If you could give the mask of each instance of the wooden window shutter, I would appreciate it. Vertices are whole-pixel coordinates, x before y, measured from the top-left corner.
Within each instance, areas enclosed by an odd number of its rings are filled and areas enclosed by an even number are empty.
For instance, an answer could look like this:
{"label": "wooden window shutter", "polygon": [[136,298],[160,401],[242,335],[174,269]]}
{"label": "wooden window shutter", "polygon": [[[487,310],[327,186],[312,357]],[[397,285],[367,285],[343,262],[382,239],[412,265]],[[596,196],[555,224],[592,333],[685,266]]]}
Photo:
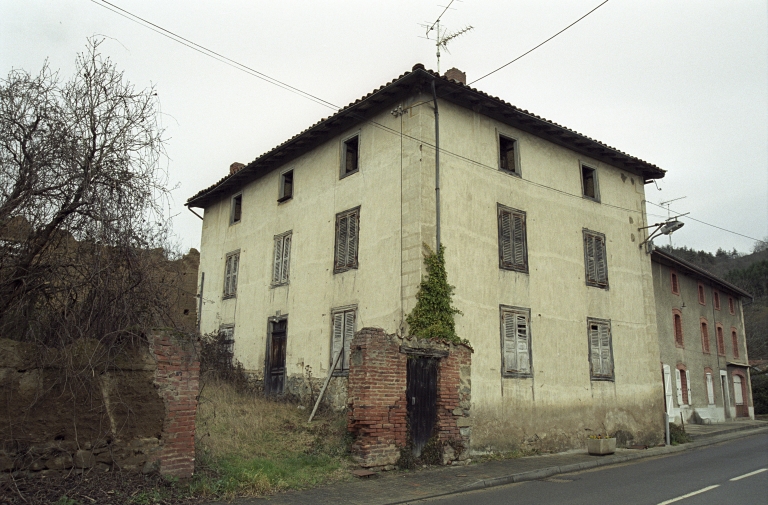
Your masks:
{"label": "wooden window shutter", "polygon": [[587,282],[592,283],[596,283],[597,279],[595,261],[595,246],[594,235],[585,234],[586,262]]}
{"label": "wooden window shutter", "polygon": [[239,254],[232,255],[232,272],[230,284],[231,292],[233,294],[235,294],[237,289],[238,272],[239,264]]}
{"label": "wooden window shutter", "polygon": [[603,324],[599,326],[600,338],[600,352],[601,366],[602,370],[601,374],[607,376],[613,376],[611,353],[610,336],[608,324]]}
{"label": "wooden window shutter", "polygon": [[344,313],[344,354],[341,360],[343,363],[342,369],[348,370],[349,366],[350,347],[352,339],[354,338],[355,326],[355,310],[350,310]]}
{"label": "wooden window shutter", "polygon": [[349,213],[348,220],[348,240],[345,265],[348,268],[357,268],[358,239],[359,217],[359,212]]}
{"label": "wooden window shutter", "polygon": [[224,294],[226,295],[230,294],[231,269],[232,263],[232,256],[226,257],[225,269],[225,273]]}
{"label": "wooden window shutter", "polygon": [[505,209],[499,208],[499,215],[500,248],[501,264],[504,267],[510,267],[513,263],[512,240],[512,225],[511,212]]}
{"label": "wooden window shutter", "polygon": [[273,283],[277,283],[281,282],[281,270],[282,266],[283,246],[283,236],[278,236],[280,237],[275,237],[274,244],[274,252],[273,275]]}
{"label": "wooden window shutter", "polygon": [[348,230],[349,216],[345,215],[337,216],[336,239],[337,244],[336,251],[336,262],[335,269],[343,269],[346,265],[348,238]]}
{"label": "wooden window shutter", "polygon": [[526,270],[525,243],[525,215],[520,213],[512,213],[514,229],[513,236],[512,235],[514,256],[513,263],[514,267],[522,270]]}
{"label": "wooden window shutter", "polygon": [[516,361],[517,353],[517,349],[515,319],[515,314],[510,312],[504,312],[503,315],[504,339],[504,359],[505,371],[509,372],[513,372],[517,371],[517,365]]}
{"label": "wooden window shutter", "polygon": [[590,326],[590,342],[592,375],[597,376],[602,375],[600,344],[600,334],[599,325],[593,323]]}
{"label": "wooden window shutter", "polygon": [[527,272],[526,220],[525,212],[519,211],[505,207],[499,204],[498,211],[499,257],[499,264],[500,268]]}
{"label": "wooden window shutter", "polygon": [[287,283],[289,279],[289,270],[292,236],[289,234],[283,237],[282,256],[281,262],[280,283]]}
{"label": "wooden window shutter", "polygon": [[686,403],[691,406],[692,400],[690,375],[690,374],[689,370],[685,370],[686,384]]}
{"label": "wooden window shutter", "polygon": [[594,240],[596,275],[596,282],[602,286],[607,285],[607,264],[605,240],[601,237],[595,235]]}
{"label": "wooden window shutter", "polygon": [[[343,349],[344,343],[344,312],[338,312],[333,314],[333,330],[331,364],[332,365],[339,351]],[[337,363],[335,370],[343,370],[343,356]]]}
{"label": "wooden window shutter", "polygon": [[529,330],[527,317],[523,314],[516,314],[515,317],[516,335],[517,339],[516,351],[517,371],[521,373],[530,373],[529,352]]}
{"label": "wooden window shutter", "polygon": [[670,366],[665,364],[662,367],[664,379],[664,389],[666,400],[666,412],[669,413],[673,407],[672,398],[671,379]]}
{"label": "wooden window shutter", "polygon": [[678,406],[682,406],[684,404],[683,401],[681,378],[681,370],[676,368],[675,371],[676,376],[677,398]]}

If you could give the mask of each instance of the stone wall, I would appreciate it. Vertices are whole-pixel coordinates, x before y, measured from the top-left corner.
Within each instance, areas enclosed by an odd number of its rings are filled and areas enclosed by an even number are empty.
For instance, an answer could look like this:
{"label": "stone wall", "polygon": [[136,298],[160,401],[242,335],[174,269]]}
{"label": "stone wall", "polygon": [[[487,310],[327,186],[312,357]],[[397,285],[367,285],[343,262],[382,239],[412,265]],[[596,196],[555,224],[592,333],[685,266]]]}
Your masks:
{"label": "stone wall", "polygon": [[408,417],[406,398],[407,376],[407,362],[409,355],[432,355],[440,357],[437,379],[437,414],[433,435],[440,448],[443,465],[466,459],[471,433],[470,413],[471,393],[471,350],[468,346],[403,339],[395,335],[389,335],[382,329],[364,328],[352,339],[348,385],[348,430],[355,438],[352,447],[353,458],[363,467],[389,469],[398,462],[402,451],[409,447]]}
{"label": "stone wall", "polygon": [[195,342],[186,337],[171,332],[160,331],[151,335],[149,344],[123,350],[118,356],[94,339],[82,339],[63,350],[40,349],[33,345],[0,338],[0,400],[7,411],[0,420],[0,472],[25,472],[43,475],[62,472],[157,471],[167,476],[190,477],[194,469],[194,421],[197,403],[199,367]]}

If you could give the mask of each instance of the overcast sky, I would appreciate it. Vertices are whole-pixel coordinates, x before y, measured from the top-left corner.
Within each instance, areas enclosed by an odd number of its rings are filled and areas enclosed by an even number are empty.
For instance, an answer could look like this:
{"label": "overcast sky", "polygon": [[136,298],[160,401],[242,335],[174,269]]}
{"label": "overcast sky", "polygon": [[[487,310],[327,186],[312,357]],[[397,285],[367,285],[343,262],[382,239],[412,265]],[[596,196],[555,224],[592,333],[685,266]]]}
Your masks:
{"label": "overcast sky", "polygon": [[[690,212],[690,217],[756,239],[768,238],[768,3],[764,0],[611,0],[575,26],[517,62],[472,86],[667,170],[667,177],[646,187],[648,201],[656,203],[685,196],[671,205],[674,212]],[[249,162],[334,111],[194,51],[100,6],[99,0],[0,0],[0,73],[4,76],[14,67],[37,73],[47,57],[50,67],[70,77],[77,52],[84,50],[87,36],[106,36],[102,49],[137,87],[156,86],[167,138],[169,179],[179,187],[173,191],[174,229],[183,248],[199,247],[201,222],[182,206],[187,198],[225,176],[232,161]],[[337,105],[346,105],[421,63],[436,70],[434,43],[424,39],[423,23],[433,22],[450,0],[326,1],[266,1],[112,0],[114,4],[194,42]],[[467,72],[469,82],[512,60],[593,9],[603,0],[462,0],[442,17],[449,32],[472,24],[474,30],[454,40],[440,62],[442,71],[455,66]],[[675,244],[714,251],[719,247],[749,251],[755,241],[683,217],[687,225],[673,235]],[[666,217],[666,212],[649,204],[650,222]]]}

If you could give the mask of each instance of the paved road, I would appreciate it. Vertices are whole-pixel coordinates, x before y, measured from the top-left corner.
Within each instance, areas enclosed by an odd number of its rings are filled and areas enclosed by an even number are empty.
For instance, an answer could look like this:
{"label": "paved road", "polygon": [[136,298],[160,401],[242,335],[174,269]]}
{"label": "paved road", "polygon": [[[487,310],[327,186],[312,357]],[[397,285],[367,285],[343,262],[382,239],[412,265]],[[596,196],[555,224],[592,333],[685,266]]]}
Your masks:
{"label": "paved road", "polygon": [[665,457],[659,457],[569,474],[564,474],[543,480],[526,482],[413,503],[441,505],[561,504],[576,505],[582,504],[661,505],[675,504],[686,505],[732,504],[747,505],[768,505],[768,433],[727,442],[709,447]]}

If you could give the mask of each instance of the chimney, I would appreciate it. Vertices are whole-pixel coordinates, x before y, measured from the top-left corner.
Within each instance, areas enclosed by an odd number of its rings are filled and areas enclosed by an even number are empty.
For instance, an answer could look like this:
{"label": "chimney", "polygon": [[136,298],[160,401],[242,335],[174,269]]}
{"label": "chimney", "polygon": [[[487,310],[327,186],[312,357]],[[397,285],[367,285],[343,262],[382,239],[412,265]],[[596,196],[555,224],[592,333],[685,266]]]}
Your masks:
{"label": "chimney", "polygon": [[466,73],[454,67],[445,72],[444,77],[450,80],[456,81],[466,85]]}
{"label": "chimney", "polygon": [[230,175],[234,174],[246,166],[243,163],[235,162],[230,165]]}

